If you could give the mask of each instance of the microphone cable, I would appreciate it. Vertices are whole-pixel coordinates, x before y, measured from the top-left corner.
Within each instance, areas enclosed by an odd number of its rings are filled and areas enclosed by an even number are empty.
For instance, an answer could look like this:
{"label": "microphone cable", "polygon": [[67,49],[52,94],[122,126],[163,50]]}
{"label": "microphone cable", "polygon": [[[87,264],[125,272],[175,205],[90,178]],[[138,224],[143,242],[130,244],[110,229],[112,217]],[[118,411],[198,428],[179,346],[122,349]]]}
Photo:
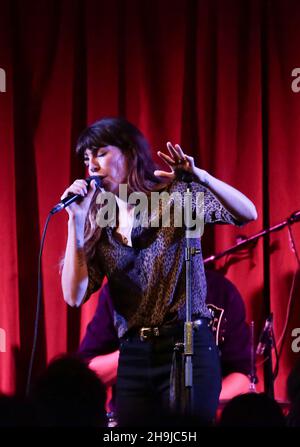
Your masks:
{"label": "microphone cable", "polygon": [[33,343],[30,357],[28,373],[26,387],[26,396],[28,397],[30,393],[32,374],[33,367],[36,350],[37,345],[39,321],[42,297],[42,284],[41,263],[43,250],[46,233],[49,222],[53,214],[49,211],[44,227],[40,247],[38,259],[38,275],[37,279],[38,283],[37,299],[35,321],[34,326],[34,330]]}
{"label": "microphone cable", "polygon": [[[33,341],[29,364],[26,386],[26,396],[28,397],[30,393],[32,374],[33,368],[37,345],[39,323],[40,315],[42,300],[42,274],[41,269],[42,265],[42,256],[46,234],[49,222],[52,216],[57,212],[65,208],[63,206],[58,209],[55,207],[50,211],[47,217],[44,227],[41,240],[39,253],[38,258],[38,277],[37,275],[38,287],[37,295],[36,312],[34,326],[34,332]],[[100,178],[97,176],[91,176],[86,179],[88,183],[88,188],[92,179],[96,181],[97,189],[101,187],[102,185]],[[75,196],[74,194],[70,198],[72,201]],[[64,206],[68,206],[71,202],[71,201]],[[63,204],[63,201],[59,202]]]}

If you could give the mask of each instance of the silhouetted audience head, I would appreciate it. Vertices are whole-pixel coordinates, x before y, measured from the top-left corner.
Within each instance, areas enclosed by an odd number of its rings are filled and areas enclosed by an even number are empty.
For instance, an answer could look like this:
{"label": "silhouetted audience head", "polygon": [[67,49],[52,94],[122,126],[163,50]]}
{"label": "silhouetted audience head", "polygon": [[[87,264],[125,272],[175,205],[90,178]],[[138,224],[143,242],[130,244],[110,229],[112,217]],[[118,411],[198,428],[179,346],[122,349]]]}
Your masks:
{"label": "silhouetted audience head", "polygon": [[219,426],[225,427],[285,427],[285,418],[279,404],[273,399],[262,393],[247,393],[235,397],[226,404],[220,417]]}
{"label": "silhouetted audience head", "polygon": [[106,393],[105,388],[95,373],[89,369],[85,363],[77,358],[68,356],[62,356],[55,359],[50,363],[45,371],[36,382],[31,393],[31,398],[36,408],[39,418],[38,425],[49,426],[87,426],[94,427],[105,426],[106,422],[105,402],[106,398]]}
{"label": "silhouetted audience head", "polygon": [[288,399],[292,402],[296,399],[300,397],[300,361],[298,361],[295,365],[290,372],[288,377],[287,380],[287,391]]}
{"label": "silhouetted audience head", "polygon": [[30,426],[35,425],[35,416],[33,407],[25,399],[14,396],[0,395],[0,427],[26,427]]}
{"label": "silhouetted audience head", "polygon": [[179,428],[200,427],[211,425],[203,422],[197,416],[181,414],[167,409],[161,405],[157,397],[156,403],[148,404],[149,400],[147,400],[147,406],[141,404],[140,406],[133,409],[128,409],[128,414],[126,417],[125,411],[118,419],[118,426],[121,427],[150,428],[166,428],[174,430]]}
{"label": "silhouetted audience head", "polygon": [[300,427],[300,362],[297,362],[291,371],[288,377],[287,382],[287,395],[290,402],[290,409],[289,413],[287,417],[287,426]]}

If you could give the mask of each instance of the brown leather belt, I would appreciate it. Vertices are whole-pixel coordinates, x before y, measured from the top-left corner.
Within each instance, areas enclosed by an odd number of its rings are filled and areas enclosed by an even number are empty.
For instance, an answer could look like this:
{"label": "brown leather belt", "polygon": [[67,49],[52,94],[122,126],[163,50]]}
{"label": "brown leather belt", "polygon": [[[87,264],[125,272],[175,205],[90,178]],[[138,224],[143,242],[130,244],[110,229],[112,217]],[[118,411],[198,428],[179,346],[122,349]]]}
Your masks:
{"label": "brown leather belt", "polygon": [[[134,332],[139,335],[141,341],[145,341],[151,338],[163,336],[169,336],[178,334],[183,333],[184,323],[180,321],[180,323],[169,325],[165,325],[154,327],[142,327]],[[212,321],[210,318],[198,318],[193,321],[193,327],[197,330],[201,326],[205,325],[210,326]]]}

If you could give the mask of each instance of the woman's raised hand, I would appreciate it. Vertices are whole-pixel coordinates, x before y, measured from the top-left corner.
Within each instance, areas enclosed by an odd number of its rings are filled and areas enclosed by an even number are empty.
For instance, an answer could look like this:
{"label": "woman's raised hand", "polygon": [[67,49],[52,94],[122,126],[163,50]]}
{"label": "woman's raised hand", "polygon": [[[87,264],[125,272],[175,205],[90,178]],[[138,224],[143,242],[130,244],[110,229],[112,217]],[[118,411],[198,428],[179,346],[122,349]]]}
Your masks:
{"label": "woman's raised hand", "polygon": [[164,153],[160,151],[157,152],[158,156],[168,165],[171,171],[167,172],[167,171],[158,170],[154,171],[154,175],[161,177],[165,177],[173,180],[176,176],[177,171],[181,171],[183,170],[188,172],[194,174],[195,170],[195,166],[193,157],[186,155],[181,148],[179,144],[175,144],[174,147],[171,142],[167,142],[167,148],[169,152],[169,155]]}
{"label": "woman's raised hand", "polygon": [[61,201],[62,200],[71,194],[79,194],[83,199],[79,202],[74,202],[65,208],[70,217],[75,215],[85,218],[88,212],[90,205],[92,199],[97,188],[96,180],[91,180],[89,187],[87,182],[83,179],[77,179],[66,189],[61,197]]}

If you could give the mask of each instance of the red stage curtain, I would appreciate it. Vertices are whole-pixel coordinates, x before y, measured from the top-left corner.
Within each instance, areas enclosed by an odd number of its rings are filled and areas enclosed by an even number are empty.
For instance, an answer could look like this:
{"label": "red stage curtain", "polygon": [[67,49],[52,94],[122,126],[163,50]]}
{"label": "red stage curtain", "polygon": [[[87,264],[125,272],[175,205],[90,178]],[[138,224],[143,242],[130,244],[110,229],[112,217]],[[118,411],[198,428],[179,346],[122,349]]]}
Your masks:
{"label": "red stage curtain", "polygon": [[[166,141],[178,142],[195,158],[198,166],[240,189],[254,201],[260,214],[258,220],[241,229],[222,226],[207,231],[204,243],[206,255],[233,245],[239,234],[248,236],[259,231],[262,227],[280,222],[300,206],[300,178],[298,171],[300,160],[300,95],[291,90],[293,68],[300,66],[300,7],[298,1],[218,0],[88,0],[18,1],[2,0],[0,7],[0,67],[6,71],[6,92],[0,93],[0,171],[1,195],[0,243],[1,251],[0,291],[0,334],[6,334],[6,352],[0,352],[0,391],[7,392],[24,389],[33,335],[37,287],[37,256],[42,229],[48,212],[71,181],[85,173],[74,155],[74,144],[80,132],[86,124],[106,115],[123,115],[140,127],[149,139],[154,150],[164,150]],[[274,312],[275,335],[279,338],[284,325],[292,276],[296,264],[286,229],[271,236],[269,243],[261,240],[248,256],[223,259],[217,264],[238,287],[245,300],[249,321],[253,319],[258,333],[269,308]],[[54,216],[50,223],[43,258],[43,301],[35,374],[56,354],[75,350],[95,307],[96,297],[79,309],[68,309],[62,298],[58,265],[64,250],[66,235],[66,214]],[[299,325],[299,300],[295,298],[276,386],[276,397],[284,400],[286,375],[298,356],[291,349],[291,330]],[[293,225],[296,243],[300,235],[300,224]],[[259,388],[264,388],[261,372]]]}

